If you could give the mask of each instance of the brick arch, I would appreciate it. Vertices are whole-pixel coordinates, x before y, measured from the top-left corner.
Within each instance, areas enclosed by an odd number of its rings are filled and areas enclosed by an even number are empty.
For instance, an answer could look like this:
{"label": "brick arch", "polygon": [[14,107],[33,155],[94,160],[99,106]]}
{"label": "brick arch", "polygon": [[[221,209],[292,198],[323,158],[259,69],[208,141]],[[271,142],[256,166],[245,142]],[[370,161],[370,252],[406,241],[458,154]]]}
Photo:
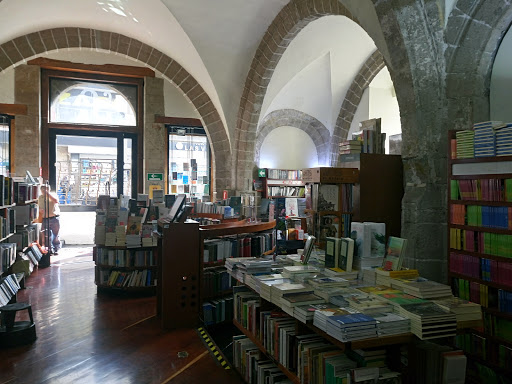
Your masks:
{"label": "brick arch", "polygon": [[375,77],[385,66],[384,56],[377,49],[367,60],[362,66],[353,81],[346,94],[339,113],[333,132],[331,139],[330,154],[330,165],[337,166],[339,159],[339,144],[342,140],[346,139],[357,108],[359,105],[364,91],[369,85]]}
{"label": "brick arch", "polygon": [[162,73],[164,77],[173,83],[196,108],[208,134],[214,155],[215,173],[215,190],[219,191],[227,188],[231,184],[229,166],[231,162],[231,150],[229,138],[220,116],[209,96],[191,74],[176,61],[158,50],[140,41],[118,33],[85,28],[67,27],[42,30],[18,37],[5,43],[0,46],[0,72],[29,58],[43,53],[65,48],[95,49],[128,56]]}
{"label": "brick arch", "polygon": [[499,46],[506,32],[512,23],[512,9],[507,1],[499,3],[480,0],[469,2],[457,2],[449,17],[445,34],[447,66],[447,96],[450,108],[450,118],[455,124],[454,128],[466,128],[476,121],[482,121],[490,119],[490,85],[492,69]]}
{"label": "brick arch", "polygon": [[316,146],[318,157],[318,162],[323,165],[327,164],[329,158],[328,154],[330,137],[330,132],[322,123],[312,116],[300,111],[292,109],[283,109],[274,111],[267,115],[259,124],[256,136],[254,158],[254,162],[258,164],[260,156],[261,147],[265,139],[270,132],[280,127],[287,126],[294,127],[303,131],[308,134]]}
{"label": "brick arch", "polygon": [[281,10],[267,30],[254,56],[244,87],[241,99],[235,132],[234,152],[233,157],[234,163],[232,176],[238,188],[243,188],[245,179],[251,179],[254,167],[253,156],[258,121],[265,94],[273,73],[281,57],[294,37],[306,26],[311,22],[321,17],[332,15],[345,16],[357,23],[352,14],[337,0],[292,0]]}

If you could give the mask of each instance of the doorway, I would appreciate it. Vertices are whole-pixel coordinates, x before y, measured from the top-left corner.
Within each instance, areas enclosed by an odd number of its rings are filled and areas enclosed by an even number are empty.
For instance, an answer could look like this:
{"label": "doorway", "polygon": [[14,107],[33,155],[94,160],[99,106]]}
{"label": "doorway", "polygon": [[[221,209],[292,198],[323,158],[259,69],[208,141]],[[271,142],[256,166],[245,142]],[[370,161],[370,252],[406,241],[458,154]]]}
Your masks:
{"label": "doorway", "polygon": [[131,197],[136,195],[136,162],[137,150],[136,135],[125,133],[116,133],[98,132],[93,134],[89,132],[64,130],[51,130],[49,137],[49,155],[50,159],[49,180],[52,190],[56,192],[61,210],[61,227],[60,236],[64,243],[69,245],[84,244],[94,244],[95,213],[98,196],[105,195],[116,197],[122,194]]}

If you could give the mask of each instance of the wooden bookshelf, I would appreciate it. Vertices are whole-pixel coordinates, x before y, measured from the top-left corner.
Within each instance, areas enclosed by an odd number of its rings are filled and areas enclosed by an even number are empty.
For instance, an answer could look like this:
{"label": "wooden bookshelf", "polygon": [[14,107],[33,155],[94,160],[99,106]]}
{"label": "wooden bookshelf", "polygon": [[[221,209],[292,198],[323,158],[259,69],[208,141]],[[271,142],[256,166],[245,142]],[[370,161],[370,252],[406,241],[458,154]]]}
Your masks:
{"label": "wooden bookshelf", "polygon": [[[491,268],[491,271],[483,271],[480,260],[487,259],[500,263],[498,269],[512,262],[512,258],[507,257],[507,252],[500,248],[501,256],[489,254],[491,247],[490,243],[477,243],[482,240],[491,238],[502,241],[498,236],[508,235],[512,237],[512,228],[500,228],[485,226],[466,225],[468,217],[467,211],[469,206],[483,207],[502,207],[510,213],[512,201],[508,201],[500,185],[505,185],[505,180],[512,179],[512,156],[505,156],[466,158],[452,158],[452,141],[456,141],[456,130],[451,130],[448,134],[448,160],[447,164],[448,186],[448,221],[447,226],[448,244],[447,255],[452,253],[478,259],[479,277],[467,276],[458,272],[461,265],[451,266],[451,256],[448,260],[448,276],[451,282],[455,279],[461,279],[488,287],[488,298],[496,297],[496,302],[489,303],[492,307],[482,307],[483,314],[495,316],[505,322],[509,322],[512,327],[512,314],[502,312],[498,310],[498,290],[512,292],[512,280],[508,281],[501,276],[499,282],[484,280],[482,277],[484,272],[488,272],[493,279],[497,279],[496,271]],[[487,333],[482,325],[465,331],[482,337],[492,343],[499,343],[512,348],[512,340],[500,338]],[[469,360],[485,365],[494,370],[509,374],[492,361],[483,359],[473,354],[467,354]],[[473,240],[467,245],[466,231],[473,231]],[[467,296],[481,298],[481,290],[480,295],[469,292],[463,292]],[[452,212],[460,215],[452,220]],[[512,257],[512,247],[508,252]],[[467,248],[473,250],[458,249],[456,248]],[[460,235],[461,241],[457,243]],[[474,276],[476,271],[471,271]],[[461,231],[453,231],[453,228]],[[451,238],[452,234],[457,238]],[[507,243],[501,243],[502,247]],[[454,292],[457,296],[460,292]],[[458,210],[453,209],[456,205]]]}
{"label": "wooden bookshelf", "polygon": [[266,349],[261,343],[251,332],[246,329],[237,321],[233,319],[233,324],[247,337],[257,346],[260,351],[266,355],[269,359],[273,361],[282,372],[295,384],[301,384],[297,376],[275,360],[274,357],[269,354]]}
{"label": "wooden bookshelf", "polygon": [[275,226],[275,221],[265,222],[251,222],[241,221],[202,226],[192,220],[182,223],[172,223],[165,220],[159,220],[158,224],[162,234],[161,244],[159,245],[161,257],[159,259],[161,275],[161,287],[158,291],[158,302],[160,307],[161,323],[163,328],[168,329],[195,326],[199,325],[199,320],[202,309],[203,299],[211,297],[211,293],[202,291],[203,279],[203,269],[222,265],[224,262],[220,260],[213,263],[204,263],[204,241],[208,239],[221,238],[225,236],[235,236],[256,233],[273,230]]}
{"label": "wooden bookshelf", "polygon": [[352,220],[358,222],[377,222],[386,224],[386,239],[390,236],[401,237],[401,206],[404,193],[403,168],[401,155],[391,155],[367,153],[347,154],[340,155],[339,162],[342,167],[355,168],[359,169],[359,177],[353,189],[353,215]]}

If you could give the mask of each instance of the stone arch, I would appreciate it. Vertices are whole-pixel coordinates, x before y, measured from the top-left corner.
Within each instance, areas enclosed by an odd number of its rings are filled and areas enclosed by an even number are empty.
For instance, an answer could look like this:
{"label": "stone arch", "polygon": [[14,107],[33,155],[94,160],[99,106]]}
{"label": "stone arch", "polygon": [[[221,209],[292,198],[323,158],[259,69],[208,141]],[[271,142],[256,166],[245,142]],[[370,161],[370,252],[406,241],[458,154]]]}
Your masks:
{"label": "stone arch", "polygon": [[94,49],[128,56],[162,73],[164,77],[174,84],[194,106],[197,110],[208,134],[214,155],[215,177],[215,190],[219,191],[227,188],[231,183],[229,166],[231,162],[231,148],[229,138],[220,116],[209,96],[191,74],[176,61],[155,48],[140,41],[124,35],[112,32],[86,28],[67,27],[42,30],[25,35],[6,42],[0,46],[0,72],[32,57],[47,52],[69,48]]}
{"label": "stone arch", "polygon": [[334,128],[331,140],[330,153],[330,164],[335,167],[339,161],[338,151],[340,142],[347,138],[348,133],[356,111],[360,103],[364,91],[375,77],[385,65],[384,58],[380,51],[376,50],[362,66],[353,81],[347,92],[344,100]]}
{"label": "stone arch", "polygon": [[234,163],[232,176],[238,188],[242,188],[246,179],[252,179],[254,169],[253,156],[258,120],[265,95],[273,73],[282,55],[295,36],[306,26],[311,22],[321,17],[332,15],[345,16],[357,23],[352,14],[337,0],[292,0],[281,10],[267,30],[256,52],[247,77],[241,99],[235,132],[235,138],[233,158]]}
{"label": "stone arch", "polygon": [[321,122],[312,116],[303,112],[292,109],[283,109],[274,111],[267,115],[261,122],[258,127],[255,144],[255,150],[254,163],[258,163],[260,156],[261,147],[265,139],[271,131],[280,127],[287,126],[294,127],[303,131],[309,135],[315,144],[317,151],[319,164],[327,164],[329,147],[330,132]]}
{"label": "stone arch", "polygon": [[447,66],[447,96],[449,104],[449,119],[454,122],[454,128],[463,129],[470,127],[474,122],[488,120],[490,116],[490,83],[493,64],[500,44],[505,34],[512,22],[512,9],[507,2],[478,0],[471,2],[457,2],[449,17],[445,34]]}

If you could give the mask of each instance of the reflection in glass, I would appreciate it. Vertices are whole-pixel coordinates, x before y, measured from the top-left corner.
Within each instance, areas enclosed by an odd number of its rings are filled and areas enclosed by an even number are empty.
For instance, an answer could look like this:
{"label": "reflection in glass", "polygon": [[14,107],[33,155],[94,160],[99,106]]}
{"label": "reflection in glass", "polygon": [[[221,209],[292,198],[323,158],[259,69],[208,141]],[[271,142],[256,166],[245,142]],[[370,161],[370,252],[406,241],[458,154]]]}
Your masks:
{"label": "reflection in glass", "polygon": [[123,180],[123,195],[128,196],[132,196],[132,148],[133,142],[132,144],[132,139],[128,138],[123,138],[124,152],[124,157]]}
{"label": "reflection in glass", "polygon": [[50,109],[50,122],[61,123],[88,124],[103,125],[126,126],[136,126],[136,115],[135,111],[136,103],[136,95],[137,91],[135,86],[125,85],[113,85],[65,79],[52,79],[50,81],[51,92],[50,97],[51,104]]}
{"label": "reflection in glass", "polygon": [[10,118],[4,115],[0,115],[0,174],[8,177],[10,170]]}

